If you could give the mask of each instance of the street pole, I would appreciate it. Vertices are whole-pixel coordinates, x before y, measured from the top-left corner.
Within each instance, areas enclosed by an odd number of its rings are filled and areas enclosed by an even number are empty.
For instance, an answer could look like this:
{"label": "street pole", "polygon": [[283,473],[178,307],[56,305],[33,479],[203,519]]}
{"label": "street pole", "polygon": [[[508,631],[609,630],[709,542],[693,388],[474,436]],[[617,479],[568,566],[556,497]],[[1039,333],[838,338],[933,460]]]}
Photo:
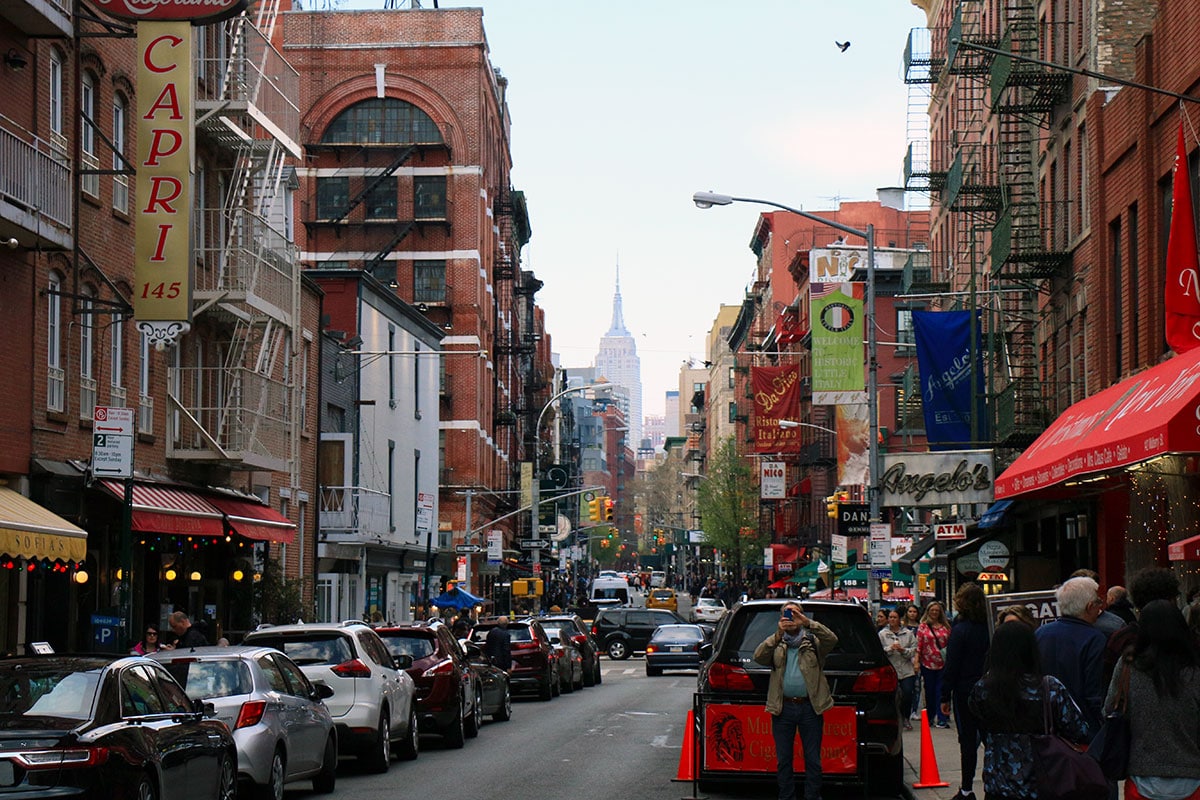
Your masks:
{"label": "street pole", "polygon": [[[463,492],[465,496],[465,527],[466,535],[464,538],[464,544],[470,544],[469,538],[472,527],[472,501],[474,489],[468,489]],[[472,574],[472,554],[468,552],[464,554],[465,558],[465,584],[468,592],[472,592],[472,586],[471,582]]]}

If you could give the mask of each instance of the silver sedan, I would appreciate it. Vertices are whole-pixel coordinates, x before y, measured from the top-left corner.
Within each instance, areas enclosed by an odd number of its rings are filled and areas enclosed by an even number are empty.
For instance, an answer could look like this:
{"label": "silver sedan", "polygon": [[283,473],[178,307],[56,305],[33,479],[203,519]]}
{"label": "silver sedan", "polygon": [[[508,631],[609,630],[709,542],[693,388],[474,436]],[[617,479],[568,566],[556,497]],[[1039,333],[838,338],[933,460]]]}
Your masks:
{"label": "silver sedan", "polygon": [[296,664],[274,648],[256,646],[195,648],[187,651],[161,651],[150,656],[164,665],[192,698],[213,703],[217,717],[231,729],[237,747],[239,776],[260,800],[282,800],[284,783],[311,779],[316,793],[333,793],[338,752],[336,730],[323,698],[332,695],[328,686],[312,684]]}

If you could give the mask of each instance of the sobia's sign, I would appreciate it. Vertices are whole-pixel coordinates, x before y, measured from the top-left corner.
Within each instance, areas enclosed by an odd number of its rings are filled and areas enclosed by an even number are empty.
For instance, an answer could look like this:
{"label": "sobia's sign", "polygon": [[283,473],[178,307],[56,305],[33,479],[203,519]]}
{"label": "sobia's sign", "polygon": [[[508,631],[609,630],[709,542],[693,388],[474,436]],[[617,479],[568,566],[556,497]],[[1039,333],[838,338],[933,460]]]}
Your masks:
{"label": "sobia's sign", "polygon": [[921,452],[882,455],[883,470],[880,480],[883,506],[938,506],[969,503],[991,503],[993,499],[994,472],[991,451],[976,450]]}
{"label": "sobia's sign", "polygon": [[215,22],[241,12],[247,5],[246,0],[94,0],[100,10],[110,16],[129,21],[195,21],[203,24]]}

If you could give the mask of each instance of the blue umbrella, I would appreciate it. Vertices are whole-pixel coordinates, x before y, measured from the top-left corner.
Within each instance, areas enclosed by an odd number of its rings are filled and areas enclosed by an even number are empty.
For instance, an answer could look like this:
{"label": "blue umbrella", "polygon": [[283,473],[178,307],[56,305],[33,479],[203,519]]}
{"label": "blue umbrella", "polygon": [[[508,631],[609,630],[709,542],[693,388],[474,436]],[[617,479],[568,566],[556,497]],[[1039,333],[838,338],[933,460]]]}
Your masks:
{"label": "blue umbrella", "polygon": [[429,604],[442,608],[452,608],[458,610],[463,610],[483,603],[484,600],[458,587],[456,587],[431,600]]}

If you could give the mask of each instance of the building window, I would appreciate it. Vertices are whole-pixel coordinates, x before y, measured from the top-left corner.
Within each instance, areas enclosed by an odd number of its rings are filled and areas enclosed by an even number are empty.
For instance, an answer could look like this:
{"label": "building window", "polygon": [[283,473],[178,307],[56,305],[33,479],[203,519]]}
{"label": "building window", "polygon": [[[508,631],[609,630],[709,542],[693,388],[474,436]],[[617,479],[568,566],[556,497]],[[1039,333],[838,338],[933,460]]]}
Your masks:
{"label": "building window", "polygon": [[47,410],[53,412],[63,412],[65,405],[65,375],[62,365],[62,345],[61,341],[62,329],[61,304],[61,279],[56,273],[50,275],[47,297],[48,304],[47,329]]}
{"label": "building window", "polygon": [[421,401],[421,375],[423,367],[421,361],[421,342],[414,340],[413,348],[414,354],[412,361],[413,365],[413,413],[415,419],[420,420],[422,416]]}
{"label": "building window", "polygon": [[898,350],[915,346],[915,332],[913,328],[912,308],[896,308],[896,342],[899,346]]}
{"label": "building window", "polygon": [[393,220],[398,218],[397,209],[397,182],[395,177],[383,177],[366,192],[364,200],[366,209],[365,213],[367,219],[384,219]]}
{"label": "building window", "polygon": [[1112,292],[1111,296],[1118,299],[1113,305],[1112,333],[1113,337],[1112,342],[1115,357],[1114,374],[1121,377],[1124,372],[1124,303],[1120,301],[1124,294],[1124,276],[1122,271],[1123,261],[1121,237],[1122,231],[1121,219],[1118,217],[1109,223],[1109,236],[1110,250],[1109,254]]}
{"label": "building window", "polygon": [[395,455],[396,445],[395,441],[389,439],[387,443],[387,481],[388,503],[388,523],[389,531],[395,531],[395,518],[394,514],[395,506],[395,479],[396,475],[395,464]]}
{"label": "building window", "polygon": [[99,196],[99,175],[91,171],[98,170],[100,165],[96,150],[96,95],[95,78],[90,72],[82,75],[79,105],[81,119],[80,127],[81,165],[84,171],[80,177],[80,184],[83,191],[94,197]]}
{"label": "building window", "polygon": [[139,399],[138,430],[139,434],[152,434],[154,429],[153,423],[154,407],[150,383],[150,367],[151,349],[148,336],[144,334],[140,336],[139,363]]}
{"label": "building window", "polygon": [[415,303],[423,302],[428,303],[444,303],[446,299],[446,265],[444,260],[416,260],[413,267],[414,283],[413,297]]}
{"label": "building window", "polygon": [[[113,147],[112,170],[125,170],[128,166],[124,158],[126,145],[127,106],[124,97],[118,94],[114,96],[112,114],[112,141]],[[129,190],[129,175],[117,174],[113,176],[113,208],[121,212],[128,212]],[[197,194],[197,207],[201,206],[203,202],[202,195]]]}
{"label": "building window", "polygon": [[299,404],[298,413],[301,432],[308,432],[309,417],[307,413],[309,372],[309,363],[312,348],[309,340],[305,339],[302,344],[301,361],[300,367]]}
{"label": "building window", "polygon": [[396,357],[395,353],[396,349],[396,330],[394,325],[388,324],[387,351],[389,404],[390,408],[396,408],[397,403],[396,396],[396,378],[395,371]]}
{"label": "building window", "polygon": [[317,220],[329,220],[344,216],[348,208],[349,196],[349,179],[345,177],[318,177],[317,182]]}
{"label": "building window", "polygon": [[728,368],[727,379],[727,387],[731,389],[735,388],[736,384],[736,368],[732,366]]}
{"label": "building window", "polygon": [[446,199],[446,178],[443,174],[438,176],[418,176],[414,178],[414,199],[415,219],[419,220],[438,219],[445,219],[447,206]]}
{"label": "building window", "polygon": [[124,320],[119,316],[114,316],[110,328],[110,403],[115,407],[124,407],[126,402],[126,394],[123,384],[123,336]]}
{"label": "building window", "polygon": [[737,421],[737,403],[734,401],[730,401],[728,404],[728,421],[732,423]]}
{"label": "building window", "polygon": [[84,296],[80,300],[80,339],[79,414],[81,419],[90,420],[94,418],[94,409],[97,402],[97,385],[94,366],[94,324],[95,320],[91,288],[85,287],[83,292]]}
{"label": "building window", "polygon": [[50,137],[53,144],[65,152],[67,144],[64,129],[64,62],[63,55],[56,49],[52,49],[50,54],[49,77],[49,123]]}
{"label": "building window", "polygon": [[370,98],[346,109],[329,125],[322,137],[322,143],[331,144],[439,144],[443,142],[443,137],[437,125],[424,111],[408,102],[393,98]]}

